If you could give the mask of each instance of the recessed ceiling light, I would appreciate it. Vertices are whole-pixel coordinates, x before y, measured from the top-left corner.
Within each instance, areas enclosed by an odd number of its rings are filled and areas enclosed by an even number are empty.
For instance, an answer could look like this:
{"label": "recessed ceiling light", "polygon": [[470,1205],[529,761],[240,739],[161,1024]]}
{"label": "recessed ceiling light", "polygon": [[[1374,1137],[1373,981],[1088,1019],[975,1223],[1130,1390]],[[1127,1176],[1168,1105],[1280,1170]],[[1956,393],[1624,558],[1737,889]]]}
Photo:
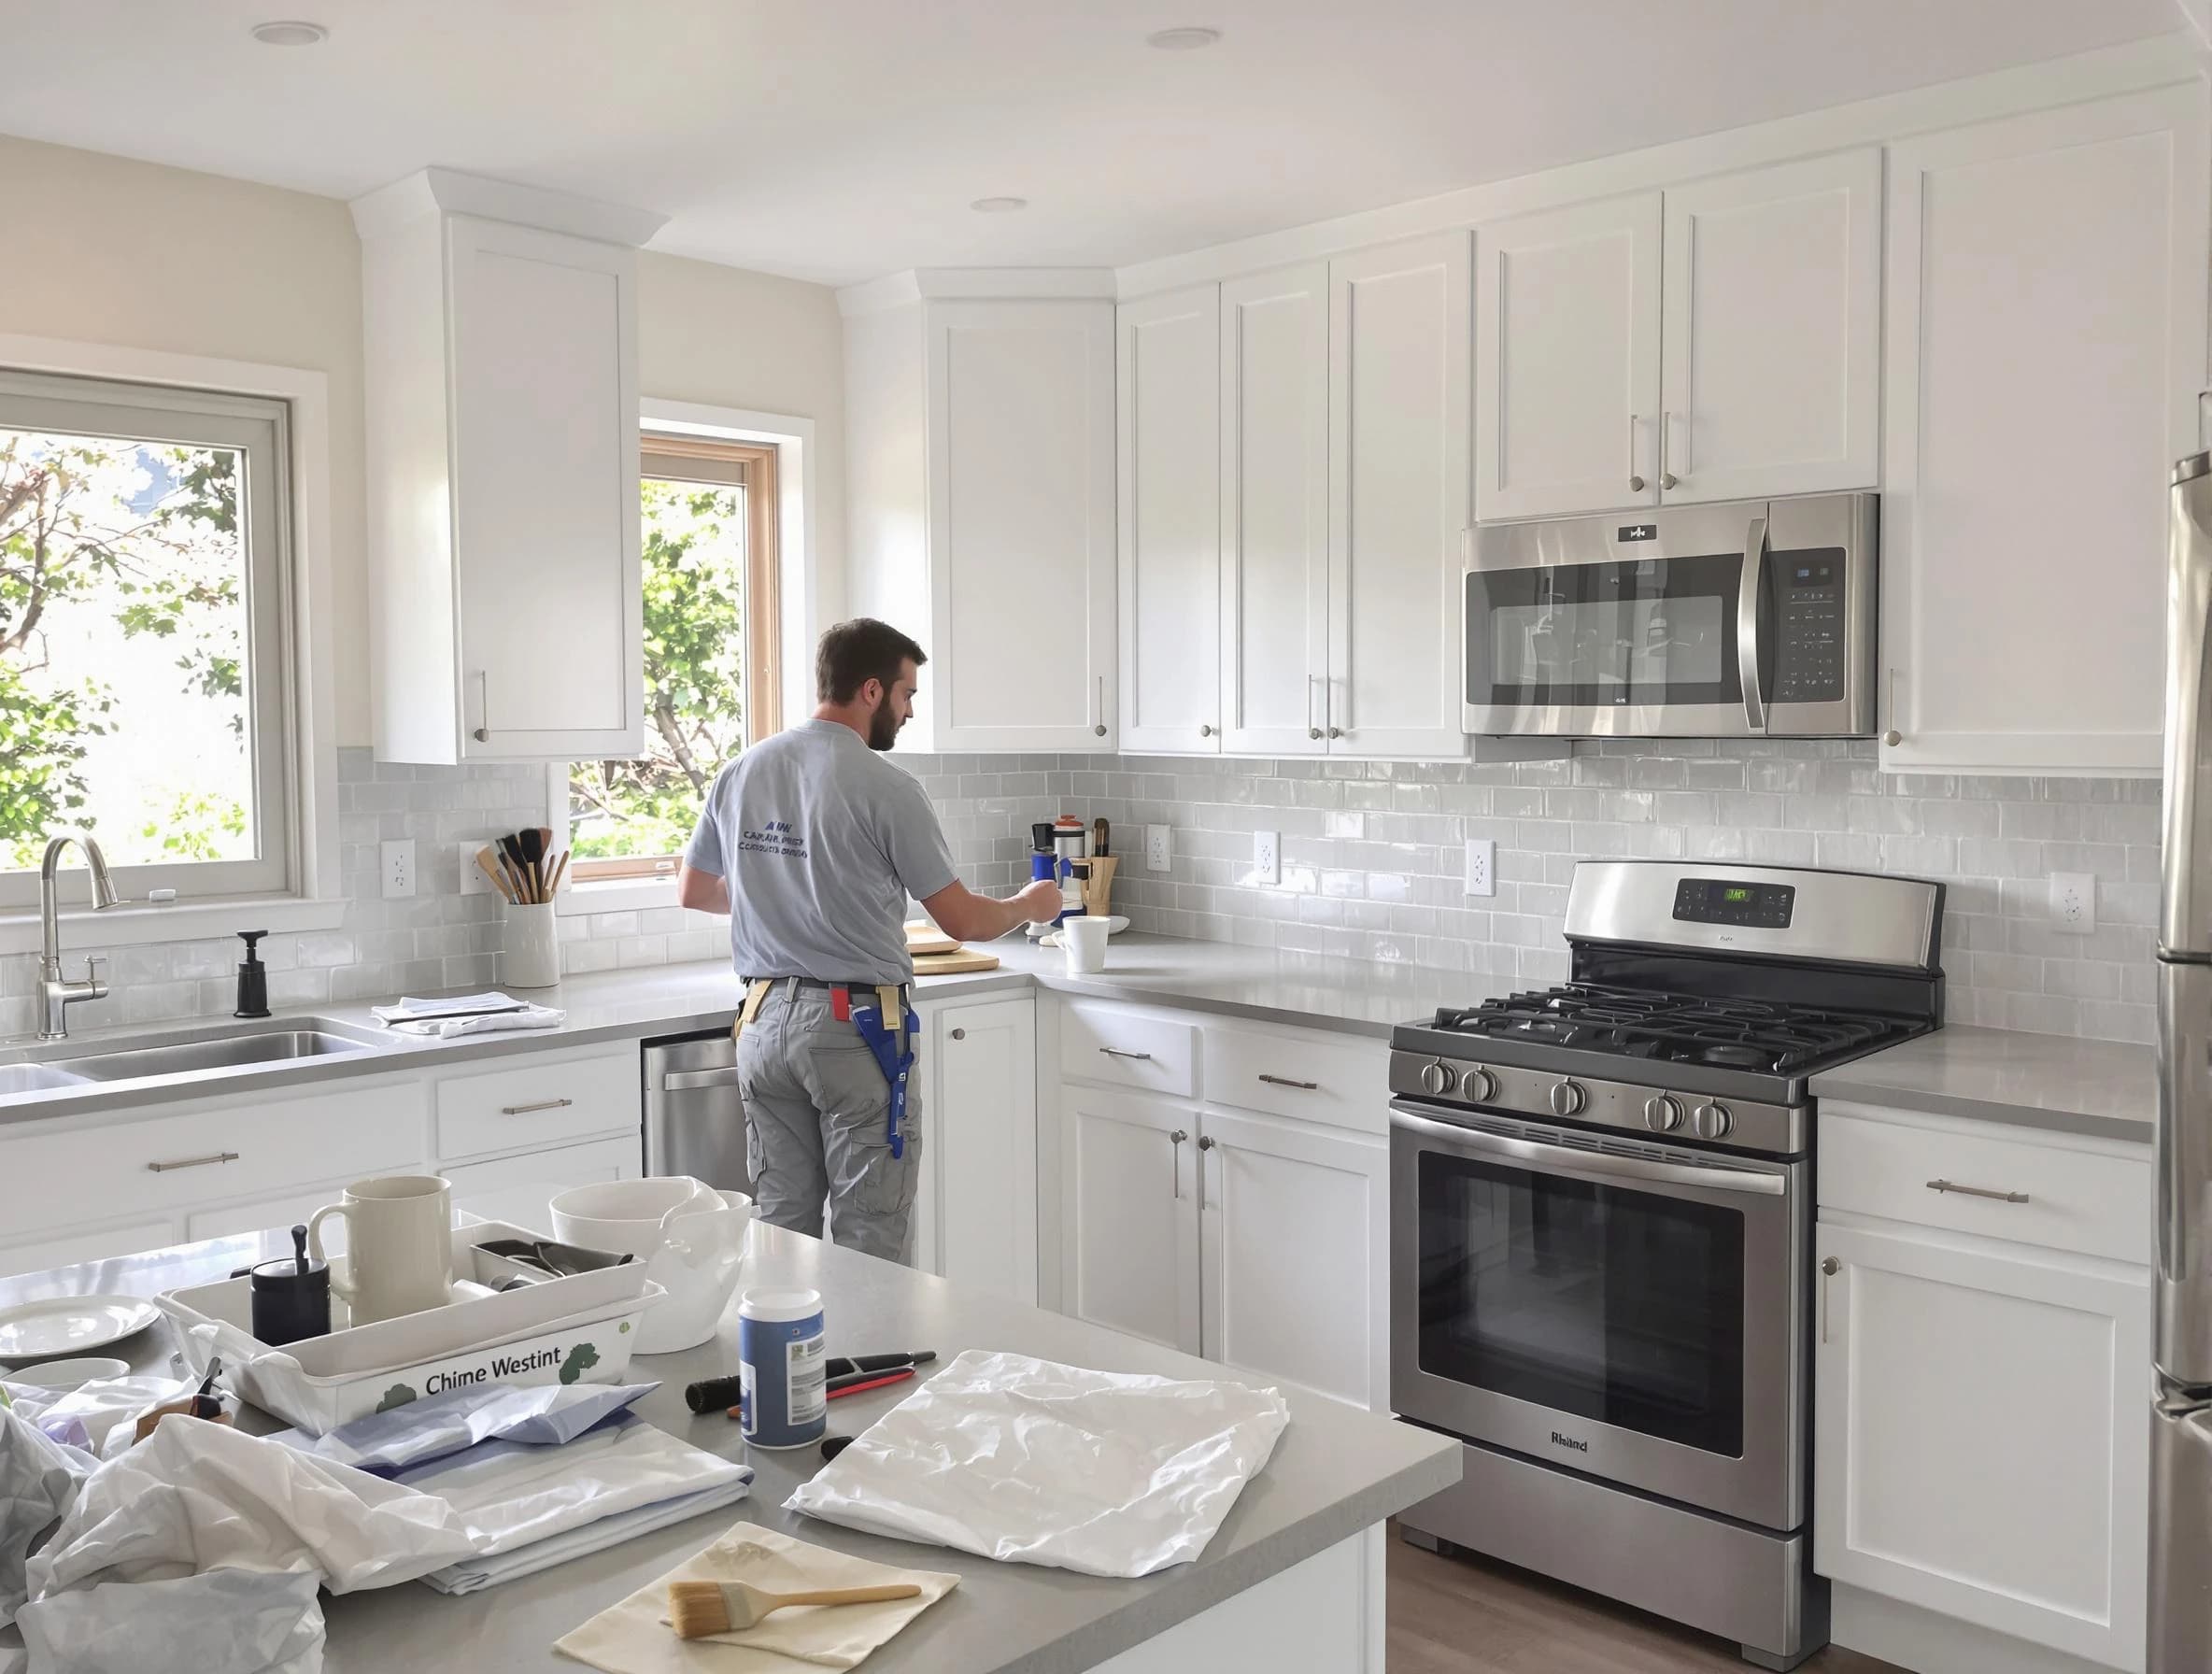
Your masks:
{"label": "recessed ceiling light", "polygon": [[257,41],[273,46],[291,47],[309,46],[320,43],[327,39],[330,32],[325,26],[306,21],[271,21],[253,25],[249,32]]}
{"label": "recessed ceiling light", "polygon": [[1201,50],[1216,44],[1222,37],[1222,32],[1215,28],[1201,26],[1185,26],[1161,30],[1146,35],[1146,45],[1157,50],[1178,51]]}
{"label": "recessed ceiling light", "polygon": [[989,196],[971,201],[971,208],[977,212],[992,214],[1019,211],[1027,207],[1028,200],[1016,196]]}

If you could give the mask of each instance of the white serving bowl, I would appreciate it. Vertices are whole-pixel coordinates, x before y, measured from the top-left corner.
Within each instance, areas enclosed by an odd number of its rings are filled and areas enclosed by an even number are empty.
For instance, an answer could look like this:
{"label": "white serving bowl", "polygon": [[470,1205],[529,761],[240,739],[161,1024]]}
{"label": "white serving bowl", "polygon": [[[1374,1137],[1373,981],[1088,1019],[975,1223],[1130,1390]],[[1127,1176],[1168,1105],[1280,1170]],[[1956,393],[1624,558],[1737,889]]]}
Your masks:
{"label": "white serving bowl", "polygon": [[753,1213],[752,1199],[740,1193],[722,1193],[689,1176],[601,1183],[562,1192],[550,1200],[555,1237],[574,1244],[634,1255],[647,1264],[647,1278],[667,1289],[667,1297],[642,1317],[636,1353],[662,1355],[708,1341],[742,1275]]}

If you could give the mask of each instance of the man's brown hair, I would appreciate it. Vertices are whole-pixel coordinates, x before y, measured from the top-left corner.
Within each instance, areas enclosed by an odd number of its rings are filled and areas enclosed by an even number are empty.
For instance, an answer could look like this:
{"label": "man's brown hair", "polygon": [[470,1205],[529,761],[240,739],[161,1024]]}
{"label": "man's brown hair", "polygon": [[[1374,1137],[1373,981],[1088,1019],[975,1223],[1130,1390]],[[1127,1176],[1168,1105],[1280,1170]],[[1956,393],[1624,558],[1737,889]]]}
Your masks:
{"label": "man's brown hair", "polygon": [[896,683],[905,660],[920,665],[928,660],[926,653],[911,637],[880,620],[861,617],[835,624],[820,636],[816,659],[817,702],[844,704],[851,702],[870,678],[880,680],[887,690]]}

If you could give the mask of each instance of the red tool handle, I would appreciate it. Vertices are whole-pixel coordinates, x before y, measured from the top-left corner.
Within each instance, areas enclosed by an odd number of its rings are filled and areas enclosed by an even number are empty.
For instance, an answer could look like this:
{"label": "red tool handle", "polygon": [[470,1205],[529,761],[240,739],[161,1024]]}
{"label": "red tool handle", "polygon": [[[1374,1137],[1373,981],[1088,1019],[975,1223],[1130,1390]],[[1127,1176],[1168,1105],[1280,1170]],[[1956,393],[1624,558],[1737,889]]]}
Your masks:
{"label": "red tool handle", "polygon": [[872,1390],[912,1379],[915,1375],[915,1369],[910,1366],[887,1370],[858,1381],[840,1384],[834,1383],[826,1390],[826,1399],[831,1400]]}

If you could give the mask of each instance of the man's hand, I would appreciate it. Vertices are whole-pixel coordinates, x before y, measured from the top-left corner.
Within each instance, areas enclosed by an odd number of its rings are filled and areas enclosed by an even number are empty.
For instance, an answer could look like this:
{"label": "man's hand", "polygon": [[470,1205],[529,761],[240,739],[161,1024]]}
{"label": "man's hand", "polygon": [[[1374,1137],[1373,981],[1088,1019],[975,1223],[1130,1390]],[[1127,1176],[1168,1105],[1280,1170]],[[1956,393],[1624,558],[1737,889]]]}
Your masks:
{"label": "man's hand", "polygon": [[1021,910],[1027,922],[1050,923],[1058,916],[1063,908],[1061,887],[1052,879],[1036,879],[1012,898],[1012,904]]}

